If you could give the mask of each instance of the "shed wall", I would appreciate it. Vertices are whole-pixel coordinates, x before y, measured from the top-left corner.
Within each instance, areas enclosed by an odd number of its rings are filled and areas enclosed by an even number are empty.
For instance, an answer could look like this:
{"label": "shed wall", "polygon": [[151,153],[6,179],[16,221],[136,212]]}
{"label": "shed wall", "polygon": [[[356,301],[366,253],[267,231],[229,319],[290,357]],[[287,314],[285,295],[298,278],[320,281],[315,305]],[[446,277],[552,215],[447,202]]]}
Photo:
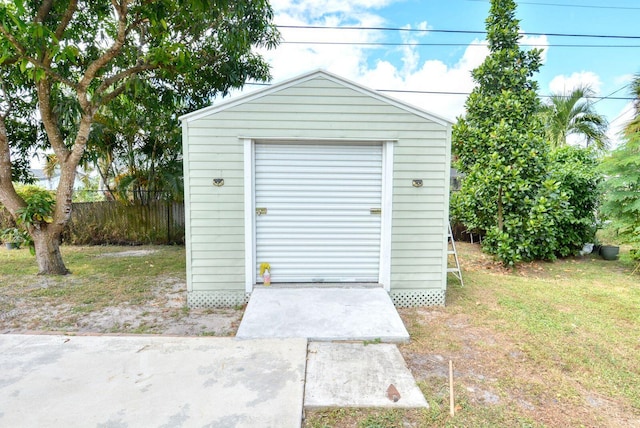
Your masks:
{"label": "shed wall", "polygon": [[[303,139],[397,140],[394,150],[392,240],[391,249],[391,291],[393,296],[413,295],[421,290],[433,290],[443,304],[446,285],[446,223],[448,215],[448,127],[427,119],[323,77],[318,77],[278,91],[185,123],[185,201],[189,206],[186,235],[189,292],[195,295],[217,290],[244,294],[244,220],[243,143],[240,137],[260,139]],[[224,178],[224,186],[215,188],[212,184],[213,178]],[[412,187],[412,179],[423,179],[424,187]],[[393,297],[402,305],[410,304],[413,298],[406,299]]]}

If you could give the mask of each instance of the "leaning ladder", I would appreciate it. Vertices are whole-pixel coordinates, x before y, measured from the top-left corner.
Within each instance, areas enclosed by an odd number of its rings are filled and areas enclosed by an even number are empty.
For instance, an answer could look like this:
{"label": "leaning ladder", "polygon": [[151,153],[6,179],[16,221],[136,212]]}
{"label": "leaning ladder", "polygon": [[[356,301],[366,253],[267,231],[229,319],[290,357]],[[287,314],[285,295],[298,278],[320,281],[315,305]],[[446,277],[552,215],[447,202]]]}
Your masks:
{"label": "leaning ladder", "polygon": [[[454,238],[452,233],[452,229],[450,223],[448,226],[447,261],[447,272],[453,274],[457,278],[458,278],[462,287],[464,286],[464,284],[461,271]],[[451,262],[449,256],[453,256],[453,260],[456,266],[450,266]]]}

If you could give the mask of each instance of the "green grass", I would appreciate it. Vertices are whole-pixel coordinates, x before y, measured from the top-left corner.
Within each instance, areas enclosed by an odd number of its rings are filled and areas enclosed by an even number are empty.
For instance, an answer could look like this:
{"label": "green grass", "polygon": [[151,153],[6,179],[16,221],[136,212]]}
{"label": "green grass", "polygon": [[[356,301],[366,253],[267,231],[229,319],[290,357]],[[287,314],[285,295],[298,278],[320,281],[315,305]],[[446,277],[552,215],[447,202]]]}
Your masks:
{"label": "green grass", "polygon": [[[588,258],[583,261],[567,260],[543,265],[545,277],[536,277],[509,275],[502,277],[503,281],[495,282],[496,277],[474,272],[469,274],[472,286],[469,290],[456,290],[455,293],[477,294],[478,299],[490,299],[498,304],[492,309],[488,309],[474,320],[479,325],[492,326],[502,333],[520,342],[529,359],[547,365],[549,370],[560,370],[568,373],[584,387],[608,396],[626,399],[635,409],[640,411],[640,360],[637,355],[638,339],[640,335],[640,296],[639,277],[629,277],[627,262],[608,262],[595,258]],[[555,271],[561,273],[556,278]],[[549,273],[555,274],[550,279]]]}
{"label": "green grass", "polygon": [[[10,302],[15,298],[29,298],[56,305],[65,304],[71,305],[72,311],[80,316],[106,307],[126,303],[134,305],[148,301],[157,282],[166,276],[184,279],[185,275],[184,247],[166,246],[120,247],[98,246],[88,247],[62,246],[63,258],[67,267],[73,274],[65,276],[39,276],[35,259],[26,249],[16,250],[0,250],[0,297],[0,310],[10,310]],[[104,254],[131,251],[149,250],[154,252],[141,256],[112,257]]]}
{"label": "green grass", "polygon": [[[623,247],[620,261],[605,261],[595,256],[526,264],[513,271],[504,269],[471,244],[458,244],[466,287],[461,288],[455,278],[450,277],[446,308],[405,309],[400,311],[413,341],[400,347],[430,406],[428,410],[395,411],[361,410],[355,417],[352,409],[341,415],[338,409],[310,413],[306,422],[306,427],[317,427],[319,421],[330,421],[326,426],[495,427],[634,426],[640,422],[640,273],[630,275],[636,265],[628,255],[628,247]],[[455,363],[456,416],[449,416],[448,379],[441,373],[429,371],[432,366],[443,368],[450,358]]]}

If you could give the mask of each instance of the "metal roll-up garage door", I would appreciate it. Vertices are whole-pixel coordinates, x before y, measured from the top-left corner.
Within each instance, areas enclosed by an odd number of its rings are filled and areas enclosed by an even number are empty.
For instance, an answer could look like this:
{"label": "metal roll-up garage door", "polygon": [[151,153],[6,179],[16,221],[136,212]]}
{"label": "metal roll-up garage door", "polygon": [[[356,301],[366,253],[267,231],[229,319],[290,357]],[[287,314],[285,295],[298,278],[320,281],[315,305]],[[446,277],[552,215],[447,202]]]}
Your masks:
{"label": "metal roll-up garage door", "polygon": [[271,278],[273,282],[378,282],[381,234],[382,146],[369,144],[265,144],[255,144],[256,265],[267,261],[271,266]]}

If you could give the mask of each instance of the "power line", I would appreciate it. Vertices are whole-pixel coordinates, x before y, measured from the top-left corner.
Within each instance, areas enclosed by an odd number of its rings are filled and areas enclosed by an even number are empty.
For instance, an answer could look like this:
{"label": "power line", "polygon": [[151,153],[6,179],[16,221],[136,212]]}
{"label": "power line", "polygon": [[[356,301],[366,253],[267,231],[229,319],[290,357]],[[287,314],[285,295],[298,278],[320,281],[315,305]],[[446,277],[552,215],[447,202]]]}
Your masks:
{"label": "power line", "polygon": [[[442,33],[465,34],[471,34],[484,35],[487,31],[469,30],[428,29],[399,28],[387,27],[368,27],[346,26],[316,26],[312,25],[308,26],[300,25],[277,25],[278,28],[301,29],[334,30],[364,30],[387,31],[419,32],[422,33]],[[524,32],[521,35],[538,36],[571,37],[592,38],[619,39],[627,39],[640,40],[640,36],[618,35],[586,34],[558,33]]]}
{"label": "power line", "polygon": [[[405,90],[379,89],[375,91],[382,92],[410,93],[423,94],[450,95],[470,95],[470,92],[457,92],[435,91],[427,91]],[[586,96],[582,98],[589,99],[595,99],[600,100],[604,99],[613,100],[633,100],[636,98],[626,97],[608,97],[590,96]],[[538,96],[542,98],[550,98],[555,95],[551,95],[539,94]]]}
{"label": "power line", "polygon": [[[443,95],[447,95],[466,96],[470,95],[470,92],[439,91],[430,91],[408,90],[384,89],[376,89],[377,92],[407,93],[418,94]],[[610,97],[611,94],[605,97],[595,96],[587,96],[582,98],[589,99],[594,99],[601,100],[605,99],[610,100],[636,100],[632,97]],[[264,86],[272,86],[272,83],[252,82],[246,82],[245,85]],[[540,97],[545,98],[550,98],[554,95],[539,95]]]}
{"label": "power line", "polygon": [[[518,5],[524,4],[531,5],[547,6],[560,7],[583,8],[601,9],[624,10],[640,10],[640,7],[618,6],[607,6],[591,5],[587,5],[555,3],[549,3],[522,1],[518,1]],[[485,0],[466,0],[468,1],[485,3],[489,2]]]}
{"label": "power line", "polygon": [[634,106],[632,105],[628,107],[625,110],[612,120],[609,122],[609,126],[611,126],[611,124],[623,118],[623,117],[634,109]]}
{"label": "power line", "polygon": [[[487,46],[487,43],[416,43],[394,42],[342,42],[320,41],[282,41],[281,44],[312,45],[344,45],[367,46],[408,46],[412,47],[427,46],[473,46],[478,47]],[[613,45],[591,44],[518,44],[522,47],[552,47],[575,48],[640,48],[640,45]]]}
{"label": "power line", "polygon": [[621,87],[612,92],[604,97],[601,98],[594,102],[593,104],[595,104],[605,99],[608,99],[613,95],[628,87],[628,85],[625,85]]}

